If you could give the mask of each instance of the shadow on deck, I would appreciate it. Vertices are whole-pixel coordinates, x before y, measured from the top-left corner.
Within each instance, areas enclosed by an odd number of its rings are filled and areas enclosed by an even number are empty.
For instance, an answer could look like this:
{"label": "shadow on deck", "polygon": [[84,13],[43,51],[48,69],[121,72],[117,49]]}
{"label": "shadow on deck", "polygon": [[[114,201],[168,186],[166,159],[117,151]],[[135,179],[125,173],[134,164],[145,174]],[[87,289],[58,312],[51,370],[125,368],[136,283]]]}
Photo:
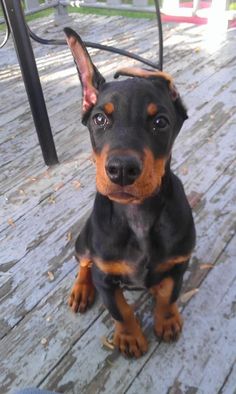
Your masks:
{"label": "shadow on deck", "polygon": [[[131,302],[135,302],[138,313],[149,339],[149,353],[137,361],[127,360],[101,345],[101,339],[112,334],[112,321],[98,300],[93,308],[85,316],[75,316],[68,309],[66,301],[76,270],[76,263],[73,257],[74,241],[92,206],[94,193],[94,168],[91,162],[91,150],[87,131],[80,123],[80,88],[71,56],[67,48],[49,47],[33,44],[61,165],[48,169],[44,166],[11,40],[1,51],[0,66],[1,101],[0,116],[0,172],[1,192],[0,247],[0,388],[1,393],[7,393],[13,388],[32,386],[44,387],[65,393],[175,393],[232,394],[236,389],[235,349],[236,345],[236,277],[235,206],[236,48],[236,31],[231,31],[210,47],[206,43],[206,27],[187,25],[164,25],[164,69],[172,74],[189,110],[189,117],[176,142],[173,154],[173,168],[183,181],[187,194],[196,197],[194,213],[198,236],[196,249],[186,276],[182,297],[180,302],[185,320],[184,332],[177,344],[169,345],[157,342],[152,331],[151,300],[144,294],[139,292],[129,296]],[[75,16],[70,24],[89,40],[103,42],[133,51],[156,59],[157,33],[155,21],[117,17]],[[134,62],[118,56],[91,50],[91,54],[97,66],[109,80],[117,68]],[[49,17],[33,23],[34,30],[40,35],[61,36],[62,27],[55,27]]]}

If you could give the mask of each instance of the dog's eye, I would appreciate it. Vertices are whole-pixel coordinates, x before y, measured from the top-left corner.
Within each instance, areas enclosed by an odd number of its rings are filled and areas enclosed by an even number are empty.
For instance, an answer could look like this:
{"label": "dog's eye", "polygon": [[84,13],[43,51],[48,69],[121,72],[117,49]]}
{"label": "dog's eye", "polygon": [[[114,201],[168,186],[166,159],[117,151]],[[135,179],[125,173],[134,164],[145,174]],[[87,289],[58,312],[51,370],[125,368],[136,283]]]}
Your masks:
{"label": "dog's eye", "polygon": [[166,118],[162,116],[160,116],[156,117],[153,121],[152,130],[154,131],[158,131],[158,130],[162,131],[167,127],[169,123],[167,119]]}
{"label": "dog's eye", "polygon": [[94,114],[93,120],[96,126],[101,127],[99,128],[103,128],[105,127],[109,124],[109,120],[108,119],[104,114],[100,113],[99,113],[95,115]]}

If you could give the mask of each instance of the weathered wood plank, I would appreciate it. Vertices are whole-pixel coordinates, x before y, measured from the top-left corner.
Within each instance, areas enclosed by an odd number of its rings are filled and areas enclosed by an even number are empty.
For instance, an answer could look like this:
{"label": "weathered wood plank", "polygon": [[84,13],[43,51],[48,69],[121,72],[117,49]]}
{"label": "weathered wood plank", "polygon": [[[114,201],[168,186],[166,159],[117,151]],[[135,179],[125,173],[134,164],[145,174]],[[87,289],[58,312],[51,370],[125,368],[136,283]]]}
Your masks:
{"label": "weathered wood plank", "polygon": [[[231,77],[227,69],[223,69],[211,77],[205,84],[201,85],[192,92],[186,96],[186,101],[188,106],[190,121],[186,121],[176,142],[174,150],[174,157],[180,165],[188,155],[210,140],[219,127],[223,126],[236,112],[235,101],[235,94],[236,80]],[[230,87],[225,91],[220,89],[219,80],[225,81]],[[234,74],[236,59],[229,71]],[[225,85],[223,81],[221,85]]]}
{"label": "weathered wood plank", "polygon": [[235,362],[231,369],[229,373],[226,377],[224,384],[223,384],[221,389],[219,392],[219,394],[231,394],[231,393],[235,394],[236,390],[236,362]]}
{"label": "weathered wood plank", "polygon": [[[30,199],[29,206],[29,211],[27,215],[24,215],[24,220],[13,221],[4,232],[1,241],[2,248],[0,252],[0,267],[4,271],[4,264],[10,261],[19,261],[31,250],[59,228],[63,229],[68,220],[72,221],[76,221],[79,216],[81,207],[90,204],[89,199],[92,199],[95,191],[94,179],[95,175],[95,170],[89,160],[85,160],[74,174],[75,178],[70,180],[68,183],[61,186],[62,178],[41,177],[41,181],[47,188],[37,195],[37,189],[35,193],[38,204],[30,211],[31,203],[34,203],[34,197],[29,197],[26,188],[26,197],[23,193],[23,198]],[[17,204],[20,199],[19,192],[13,197],[12,205]],[[29,191],[34,195],[34,180],[29,183]],[[70,163],[67,168],[72,168]],[[45,174],[50,176],[50,171]],[[31,227],[31,232],[27,231]],[[8,253],[4,252],[8,249]],[[74,168],[75,163],[72,163]]]}
{"label": "weathered wood plank", "polygon": [[[74,262],[71,258],[74,252],[74,243],[76,235],[81,228],[81,221],[93,204],[94,184],[89,179],[89,173],[86,173],[86,179],[91,185],[77,190],[72,186],[68,185],[68,194],[66,199],[64,195],[59,194],[55,204],[45,200],[41,204],[36,216],[30,220],[24,230],[22,235],[15,239],[15,244],[10,243],[8,252],[12,257],[6,264],[5,269],[0,277],[1,281],[1,295],[5,301],[0,305],[1,327],[1,336],[5,335],[8,330],[23,318],[25,314],[35,306],[44,295],[59,283],[62,279],[74,266]],[[34,234],[30,242],[29,228],[33,235],[34,231],[39,227],[37,238]],[[50,282],[48,274],[51,270],[54,274],[55,280]],[[21,241],[26,237],[27,241],[27,249],[23,241],[23,249],[21,249]],[[31,298],[32,290],[37,288],[37,292]],[[71,234],[71,240],[66,238],[69,231]],[[16,263],[19,255],[22,257],[17,265]],[[81,177],[81,184],[85,183],[82,175]],[[94,178],[94,174],[90,174],[90,177]],[[51,213],[54,217],[51,221]],[[40,221],[36,218],[38,214]]]}
{"label": "weathered wood plank", "polygon": [[[59,361],[59,357],[66,354],[73,346],[94,323],[102,311],[94,306],[87,314],[80,316],[70,313],[68,309],[67,302],[69,289],[74,278],[74,275],[70,274],[62,280],[61,285],[57,287],[56,291],[50,292],[48,296],[42,300],[32,315],[28,314],[20,324],[20,330],[13,330],[10,335],[12,340],[7,336],[2,340],[0,346],[2,351],[7,348],[9,357],[8,361],[1,356],[0,377],[0,381],[1,393],[8,393],[11,388],[17,388],[37,385],[41,382],[51,369]],[[18,360],[17,368],[12,369],[14,363],[13,360]]]}
{"label": "weathered wood plank", "polygon": [[[223,173],[234,160],[234,154],[236,146],[235,147],[234,137],[236,122],[236,116],[228,121],[226,119],[224,125],[214,134],[210,136],[201,146],[197,149],[195,145],[195,150],[187,156],[187,160],[183,161],[181,159],[181,147],[177,152],[176,148],[173,154],[174,158],[176,152],[177,162],[174,163],[181,164],[176,168],[176,164],[173,166],[180,177],[187,191],[195,190],[200,193],[206,193],[211,186],[218,178],[219,174]],[[187,151],[183,148],[183,157]],[[191,144],[189,147],[189,154],[191,151]]]}
{"label": "weathered wood plank", "polygon": [[51,195],[57,194],[58,191],[62,191],[64,187],[67,183],[72,183],[79,178],[81,172],[91,171],[92,164],[90,159],[91,157],[91,148],[87,134],[86,136],[78,138],[79,143],[78,143],[76,155],[72,161],[68,161],[61,165],[55,166],[47,170],[40,168],[40,171],[35,173],[34,176],[23,178],[20,185],[13,187],[10,192],[0,197],[0,202],[2,207],[0,215],[0,232],[4,232],[4,236],[5,238],[11,227],[8,222],[9,218],[13,218],[14,224],[20,218],[26,214],[30,214],[30,211],[39,204],[46,198]]}

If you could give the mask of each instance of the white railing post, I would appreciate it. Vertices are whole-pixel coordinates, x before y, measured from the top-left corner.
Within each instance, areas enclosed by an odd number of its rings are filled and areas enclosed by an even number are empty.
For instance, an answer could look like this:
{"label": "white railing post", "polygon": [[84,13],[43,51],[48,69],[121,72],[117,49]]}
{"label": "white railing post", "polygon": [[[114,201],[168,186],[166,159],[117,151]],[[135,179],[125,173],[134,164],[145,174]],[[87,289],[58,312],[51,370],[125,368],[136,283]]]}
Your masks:
{"label": "white railing post", "polygon": [[163,0],[163,3],[162,8],[166,10],[171,10],[171,13],[173,13],[173,10],[179,9],[179,0]]}
{"label": "white railing post", "polygon": [[67,6],[59,3],[58,4],[55,8],[55,18],[59,17],[66,16],[68,15]]}
{"label": "white railing post", "polygon": [[147,7],[148,5],[148,1],[146,0],[133,0],[133,5],[136,7]]}
{"label": "white railing post", "polygon": [[25,2],[26,10],[29,11],[33,9],[35,9],[39,8],[40,4],[38,0],[25,0]]}
{"label": "white railing post", "polygon": [[121,0],[107,0],[107,2],[106,2],[109,7],[116,6],[120,5],[121,4]]}
{"label": "white railing post", "polygon": [[96,3],[96,0],[84,0],[83,2],[84,4],[88,4],[89,5],[93,3],[93,4]]}
{"label": "white railing post", "polygon": [[196,15],[196,13],[199,8],[200,4],[200,0],[193,0],[193,15]]}

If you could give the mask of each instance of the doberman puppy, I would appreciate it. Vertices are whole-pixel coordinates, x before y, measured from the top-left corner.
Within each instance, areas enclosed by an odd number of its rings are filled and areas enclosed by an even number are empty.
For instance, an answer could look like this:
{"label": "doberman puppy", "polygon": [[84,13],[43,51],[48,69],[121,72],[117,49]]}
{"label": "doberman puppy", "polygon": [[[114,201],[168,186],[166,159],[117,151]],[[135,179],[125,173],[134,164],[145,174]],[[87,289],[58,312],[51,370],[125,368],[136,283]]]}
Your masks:
{"label": "doberman puppy", "polygon": [[176,302],[179,295],[185,270],[195,243],[195,230],[191,210],[180,181],[170,168],[172,146],[187,116],[186,110],[169,74],[163,72],[129,68],[118,71],[115,76],[124,75],[130,77],[125,80],[107,83],[92,62],[84,44],[76,32],[69,28],[65,28],[66,39],[75,61],[83,91],[83,108],[82,121],[89,129],[96,168],[96,181],[97,191],[92,212],[84,227],[76,241],[76,257],[80,264],[78,274],[70,295],[69,304],[74,312],[84,312],[94,302],[95,287],[100,294],[103,302],[115,321],[114,345],[125,355],[139,357],[147,351],[147,341],[131,307],[127,303],[123,294],[122,288],[146,288],[153,294],[155,300],[154,327],[156,335],[166,341],[177,340],[183,324]]}

